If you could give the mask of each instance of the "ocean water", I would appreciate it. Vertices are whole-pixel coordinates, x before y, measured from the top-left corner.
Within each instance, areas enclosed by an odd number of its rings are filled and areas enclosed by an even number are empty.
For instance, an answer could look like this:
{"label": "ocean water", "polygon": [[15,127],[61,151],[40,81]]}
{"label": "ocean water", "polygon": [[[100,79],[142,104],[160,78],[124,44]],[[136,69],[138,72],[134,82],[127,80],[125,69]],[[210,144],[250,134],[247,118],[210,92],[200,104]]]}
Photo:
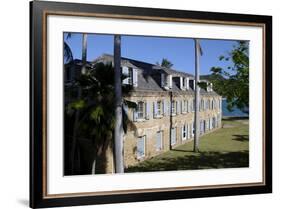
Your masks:
{"label": "ocean water", "polygon": [[246,117],[250,116],[248,114],[243,112],[239,109],[238,108],[234,108],[232,112],[227,109],[227,102],[224,98],[222,101],[222,112],[223,116],[232,117]]}

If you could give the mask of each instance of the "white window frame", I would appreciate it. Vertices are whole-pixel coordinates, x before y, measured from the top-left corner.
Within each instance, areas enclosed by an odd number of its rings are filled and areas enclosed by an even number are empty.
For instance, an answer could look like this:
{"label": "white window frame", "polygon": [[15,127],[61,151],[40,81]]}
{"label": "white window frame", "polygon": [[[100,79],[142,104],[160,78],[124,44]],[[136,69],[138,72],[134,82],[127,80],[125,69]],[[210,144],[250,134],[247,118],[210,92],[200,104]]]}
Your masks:
{"label": "white window frame", "polygon": [[[143,101],[138,101],[137,104],[137,119],[140,120],[145,119],[145,102]],[[143,109],[142,107],[142,111],[141,113],[139,106],[141,102],[143,106],[142,105]],[[142,114],[142,117],[140,117],[140,114]]]}
{"label": "white window frame", "polygon": [[171,105],[171,113],[172,115],[176,115],[177,111],[177,105],[175,100],[172,100]]}
{"label": "white window frame", "polygon": [[159,99],[156,103],[156,116],[161,116],[162,115],[162,111],[163,107],[162,106],[162,101],[160,100]]}
{"label": "white window frame", "polygon": [[137,142],[137,146],[136,153],[137,151],[136,155],[137,153],[137,159],[141,159],[145,157],[146,153],[146,135],[139,137],[136,139],[139,140],[143,140],[143,155],[139,155],[138,147],[138,140]]}

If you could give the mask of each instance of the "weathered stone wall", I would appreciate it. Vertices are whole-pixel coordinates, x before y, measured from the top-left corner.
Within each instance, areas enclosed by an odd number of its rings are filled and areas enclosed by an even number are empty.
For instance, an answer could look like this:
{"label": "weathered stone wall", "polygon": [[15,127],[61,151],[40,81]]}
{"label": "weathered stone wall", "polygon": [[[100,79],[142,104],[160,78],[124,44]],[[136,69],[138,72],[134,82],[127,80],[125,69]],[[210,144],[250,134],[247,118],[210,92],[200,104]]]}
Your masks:
{"label": "weathered stone wall", "polygon": [[[189,142],[193,139],[192,128],[192,124],[194,120],[194,111],[193,113],[189,107],[189,112],[185,113],[180,113],[175,115],[167,114],[162,116],[158,118],[154,118],[152,113],[149,117],[149,119],[145,119],[137,122],[133,122],[129,126],[128,132],[124,136],[124,156],[125,166],[127,167],[131,165],[134,165],[143,160],[148,159],[170,149],[170,131],[171,127],[176,127],[176,144],[172,146],[175,147],[181,144]],[[192,103],[194,96],[188,92],[182,93],[175,93],[174,92],[172,96],[169,92],[158,93],[160,92],[144,92],[146,93],[139,92],[135,92],[130,95],[125,99],[136,102],[141,101],[145,101],[151,104],[156,101],[159,100],[169,99],[178,101],[183,100],[188,100]],[[210,130],[209,131],[207,127],[205,133],[207,133],[221,127],[221,105],[217,103],[216,108],[211,110],[211,108],[200,111],[200,120],[205,120],[208,127],[209,119],[214,117],[218,118],[218,123],[217,121],[217,126]],[[137,157],[137,138],[146,135],[145,152],[145,156],[139,160]],[[159,151],[156,150],[156,134],[159,130],[163,131],[163,149]],[[210,95],[206,94],[200,97],[205,100],[210,99],[221,101],[221,96],[214,94]],[[182,128],[183,124],[187,124],[189,133],[187,139],[185,140],[182,139]],[[133,109],[128,109],[128,114],[130,119],[133,120]],[[206,102],[205,105],[206,108]]]}

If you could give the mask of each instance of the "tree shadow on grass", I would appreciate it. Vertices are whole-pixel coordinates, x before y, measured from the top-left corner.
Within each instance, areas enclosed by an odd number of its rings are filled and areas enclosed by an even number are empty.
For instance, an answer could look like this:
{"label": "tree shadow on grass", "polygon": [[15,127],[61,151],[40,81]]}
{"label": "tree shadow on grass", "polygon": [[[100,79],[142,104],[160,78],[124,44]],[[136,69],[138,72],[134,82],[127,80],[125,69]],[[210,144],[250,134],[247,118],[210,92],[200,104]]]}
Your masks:
{"label": "tree shadow on grass", "polygon": [[249,120],[249,117],[227,117],[222,119],[225,121],[231,121],[244,120]]}
{"label": "tree shadow on grass", "polygon": [[240,142],[249,141],[249,135],[232,135],[236,138],[233,138],[233,140],[240,141]]}
{"label": "tree shadow on grass", "polygon": [[161,171],[184,170],[208,169],[228,168],[232,168],[249,167],[249,151],[242,151],[240,152],[229,152],[225,153],[219,152],[203,152],[192,155],[186,155],[182,157],[170,158],[153,158],[149,160],[144,161],[139,164],[135,166],[132,166],[126,169],[126,172],[142,172]]}
{"label": "tree shadow on grass", "polygon": [[178,148],[174,148],[172,149],[171,150],[171,151],[184,152],[193,153],[193,151],[191,150],[182,149]]}

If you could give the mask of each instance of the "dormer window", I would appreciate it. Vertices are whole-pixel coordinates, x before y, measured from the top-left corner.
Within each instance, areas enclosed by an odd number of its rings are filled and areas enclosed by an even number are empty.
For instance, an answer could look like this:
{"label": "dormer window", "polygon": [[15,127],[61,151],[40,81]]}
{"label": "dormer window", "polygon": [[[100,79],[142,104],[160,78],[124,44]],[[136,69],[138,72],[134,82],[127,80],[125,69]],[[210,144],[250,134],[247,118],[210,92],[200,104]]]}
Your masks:
{"label": "dormer window", "polygon": [[188,90],[189,88],[189,78],[187,77],[185,77],[184,80],[185,89]]}
{"label": "dormer window", "polygon": [[163,73],[161,73],[161,87],[165,88],[167,90],[172,88],[172,75],[167,75]]}
{"label": "dormer window", "polygon": [[192,90],[195,90],[195,80],[189,80],[189,85]]}
{"label": "dormer window", "polygon": [[212,92],[213,90],[213,84],[208,82],[207,85],[207,92]]}
{"label": "dormer window", "polygon": [[122,74],[127,77],[124,80],[123,78],[122,84],[129,85],[134,85],[132,86],[137,87],[137,69],[133,69],[132,67],[123,66],[125,67],[122,67]]}

